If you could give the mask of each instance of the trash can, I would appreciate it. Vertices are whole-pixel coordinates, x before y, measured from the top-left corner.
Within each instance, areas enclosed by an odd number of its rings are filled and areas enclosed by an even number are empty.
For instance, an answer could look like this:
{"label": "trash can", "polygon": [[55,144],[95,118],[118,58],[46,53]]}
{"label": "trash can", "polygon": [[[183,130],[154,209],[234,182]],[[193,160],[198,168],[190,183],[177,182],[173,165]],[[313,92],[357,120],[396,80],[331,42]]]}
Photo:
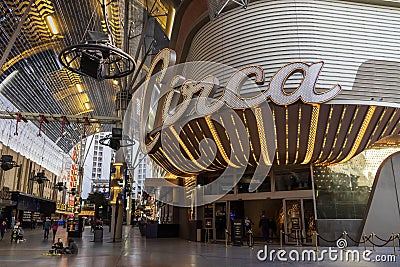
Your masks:
{"label": "trash can", "polygon": [[101,229],[95,229],[94,232],[94,242],[102,242],[103,240],[103,228],[99,228]]}

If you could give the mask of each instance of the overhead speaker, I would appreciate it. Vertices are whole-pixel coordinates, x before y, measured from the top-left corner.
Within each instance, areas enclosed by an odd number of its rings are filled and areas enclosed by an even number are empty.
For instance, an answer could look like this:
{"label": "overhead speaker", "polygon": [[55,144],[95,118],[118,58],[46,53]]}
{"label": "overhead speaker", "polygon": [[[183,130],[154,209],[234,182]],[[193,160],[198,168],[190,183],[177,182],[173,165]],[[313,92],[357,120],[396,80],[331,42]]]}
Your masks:
{"label": "overhead speaker", "polygon": [[86,51],[82,52],[82,58],[81,56],[80,66],[79,70],[85,74],[93,78],[97,79],[100,74],[101,76],[101,66],[100,62],[101,58],[99,58],[95,55],[91,54]]}
{"label": "overhead speaker", "polygon": [[109,147],[110,147],[115,150],[119,150],[121,145],[120,146],[120,141],[116,139],[112,138],[111,138],[109,142]]}
{"label": "overhead speaker", "polygon": [[1,163],[1,168],[5,171],[7,171],[13,168],[14,166],[15,165],[8,163],[10,162],[5,162]]}
{"label": "overhead speaker", "polygon": [[112,44],[108,35],[101,32],[88,32],[86,40],[84,43],[74,45],[67,47],[61,51],[58,57],[59,61],[64,67],[73,72],[91,77],[99,80],[106,79],[114,79],[124,77],[134,72],[136,65],[135,61],[129,54]]}
{"label": "overhead speaker", "polygon": [[112,128],[112,138],[118,140],[122,140],[122,128]]}

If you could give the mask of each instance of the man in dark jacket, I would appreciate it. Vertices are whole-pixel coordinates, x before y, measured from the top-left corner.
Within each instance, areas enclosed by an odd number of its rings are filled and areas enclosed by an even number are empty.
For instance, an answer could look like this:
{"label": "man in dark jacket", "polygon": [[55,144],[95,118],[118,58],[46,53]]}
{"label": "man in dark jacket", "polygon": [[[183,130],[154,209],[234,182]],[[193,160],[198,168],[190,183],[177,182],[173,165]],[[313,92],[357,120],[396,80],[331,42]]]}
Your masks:
{"label": "man in dark jacket", "polygon": [[46,219],[43,225],[44,233],[44,239],[48,239],[49,231],[51,227],[51,221],[48,219]]}
{"label": "man in dark jacket", "polygon": [[264,213],[263,213],[260,219],[259,223],[259,227],[261,227],[264,239],[267,242],[269,242],[269,222]]}

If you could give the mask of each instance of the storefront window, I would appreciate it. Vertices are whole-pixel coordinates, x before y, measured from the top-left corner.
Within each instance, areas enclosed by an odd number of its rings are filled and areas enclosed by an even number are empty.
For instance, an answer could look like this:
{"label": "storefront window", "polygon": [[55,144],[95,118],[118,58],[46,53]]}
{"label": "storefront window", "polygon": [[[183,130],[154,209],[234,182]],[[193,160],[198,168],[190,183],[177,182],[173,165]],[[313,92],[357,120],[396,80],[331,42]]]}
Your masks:
{"label": "storefront window", "polygon": [[311,190],[312,188],[311,175],[309,169],[305,169],[307,170],[302,171],[287,173],[276,173],[275,178],[276,191],[282,191],[303,190]]}
{"label": "storefront window", "polygon": [[[250,193],[248,189],[249,189],[249,186],[253,178],[253,175],[244,175],[241,179],[237,185],[238,187],[238,193]],[[263,192],[271,192],[271,179],[268,175],[268,178],[267,176],[261,185],[260,185],[254,193]]]}
{"label": "storefront window", "polygon": [[365,214],[372,187],[378,170],[384,159],[399,150],[399,148],[385,144],[379,144],[365,151],[345,163],[331,166],[321,166],[313,168],[313,175],[315,186],[315,190],[317,213],[318,219],[363,219]]}
{"label": "storefront window", "polygon": [[[204,187],[204,194],[207,195],[215,195],[230,194],[234,194],[234,191],[231,182],[227,183],[229,182],[224,183],[224,182],[218,179],[218,177],[209,177],[199,176],[197,180],[197,184],[199,185],[203,185]],[[226,178],[225,181],[229,181],[232,179]]]}

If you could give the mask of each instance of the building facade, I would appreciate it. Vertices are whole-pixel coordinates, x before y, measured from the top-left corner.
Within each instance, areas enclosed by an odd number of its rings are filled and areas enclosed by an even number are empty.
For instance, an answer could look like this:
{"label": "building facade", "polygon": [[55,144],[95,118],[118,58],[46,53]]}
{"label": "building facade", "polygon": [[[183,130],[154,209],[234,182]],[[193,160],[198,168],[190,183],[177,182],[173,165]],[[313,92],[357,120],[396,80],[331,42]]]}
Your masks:
{"label": "building facade", "polygon": [[110,134],[112,134],[108,132],[103,132],[92,135],[86,138],[84,142],[85,148],[85,157],[83,177],[82,192],[82,198],[85,199],[87,198],[89,193],[97,192],[107,194],[109,193],[110,165],[113,161],[115,152],[107,146],[100,144],[100,140]]}
{"label": "building facade", "polygon": [[[377,218],[384,218],[384,212],[376,206],[383,201],[383,191],[394,197],[390,201],[395,207],[399,196],[388,192],[390,188],[381,181],[391,180],[397,185],[396,171],[389,175],[390,166],[395,166],[397,157],[393,156],[398,150],[397,136],[400,131],[399,123],[400,115],[397,86],[400,77],[398,69],[400,58],[397,49],[399,44],[400,6],[396,1],[303,1],[267,0],[251,1],[246,10],[232,2],[218,17],[212,11],[218,1],[184,1],[178,11],[170,46],[175,49],[178,62],[197,61],[209,61],[244,70],[250,66],[258,66],[247,73],[257,77],[260,86],[255,89],[244,86],[239,88],[236,97],[239,102],[245,100],[256,104],[245,107],[233,106],[239,120],[246,126],[251,155],[243,173],[230,173],[239,183],[232,189],[218,185],[208,195],[224,193],[223,198],[196,209],[196,216],[191,217],[186,208],[182,208],[173,221],[181,225],[181,236],[190,237],[192,220],[212,220],[212,239],[225,239],[225,229],[231,230],[232,218],[241,219],[249,216],[256,224],[263,213],[277,224],[276,236],[279,229],[290,235],[285,237],[287,243],[297,243],[293,236],[302,236],[302,242],[311,243],[311,232],[316,231],[330,241],[346,231],[354,240],[361,240],[364,231],[378,231],[382,222]],[[195,184],[202,186],[214,182],[224,169],[231,165],[240,166],[241,160],[231,161],[224,156],[231,153],[239,157],[246,153],[233,140],[225,136],[223,129],[209,123],[206,117],[188,123],[179,137],[170,129],[163,133],[171,140],[178,139],[184,157],[197,166],[205,166],[201,170],[189,172],[181,169],[182,157],[169,155],[159,142],[149,150],[149,156],[179,180],[195,179]],[[217,159],[208,165],[196,158],[199,140],[210,138],[218,145]],[[156,139],[166,116],[172,116],[181,102],[178,98],[169,108],[171,114],[165,115],[165,99],[161,100],[153,128],[147,134],[147,144]],[[267,177],[250,193],[253,179],[258,167],[267,156],[271,161],[271,169],[261,174]],[[380,233],[386,237],[398,230],[394,223],[389,225]],[[227,127],[236,121],[221,117],[219,123]],[[227,91],[217,91],[208,95],[217,99]],[[275,147],[272,157],[264,154],[266,147]],[[268,143],[270,130],[275,134],[274,144]],[[266,122],[273,122],[273,130],[263,127]],[[207,73],[213,69],[206,69],[203,76],[219,73]],[[254,235],[261,236],[261,231],[257,228]],[[396,221],[400,219],[396,212]]]}

